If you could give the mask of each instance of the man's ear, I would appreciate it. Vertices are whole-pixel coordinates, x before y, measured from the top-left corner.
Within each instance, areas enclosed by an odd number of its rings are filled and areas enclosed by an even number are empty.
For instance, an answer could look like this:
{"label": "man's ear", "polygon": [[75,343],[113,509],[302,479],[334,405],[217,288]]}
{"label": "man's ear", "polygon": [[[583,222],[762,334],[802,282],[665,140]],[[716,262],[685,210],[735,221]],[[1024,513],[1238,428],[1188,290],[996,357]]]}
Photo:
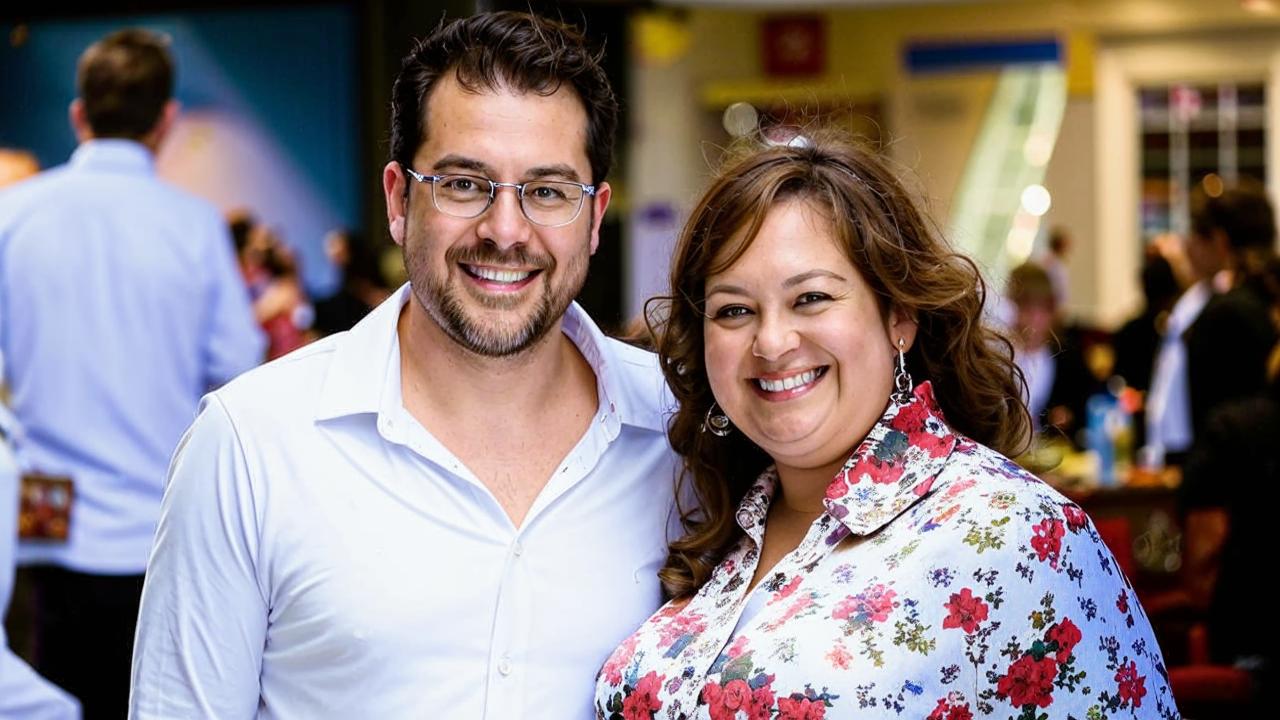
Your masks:
{"label": "man's ear", "polygon": [[383,182],[388,224],[392,238],[399,245],[403,246],[405,237],[405,215],[407,211],[406,184],[407,180],[399,162],[391,161],[384,168],[382,178]]}

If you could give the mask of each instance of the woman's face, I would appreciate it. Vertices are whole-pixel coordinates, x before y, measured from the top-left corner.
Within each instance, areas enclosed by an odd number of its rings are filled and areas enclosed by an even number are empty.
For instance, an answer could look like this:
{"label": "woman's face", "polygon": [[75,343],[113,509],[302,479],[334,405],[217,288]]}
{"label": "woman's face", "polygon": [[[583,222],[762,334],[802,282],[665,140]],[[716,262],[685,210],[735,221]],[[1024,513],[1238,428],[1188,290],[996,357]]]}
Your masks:
{"label": "woman's face", "polygon": [[[832,224],[819,206],[805,199],[780,202],[769,213],[752,243],[732,266],[705,279],[705,360],[711,388],[719,405],[740,431],[768,453],[781,468],[816,469],[841,463],[884,412],[891,390],[898,337],[910,348],[916,325],[892,312],[886,321],[869,286],[839,247]],[[721,251],[723,255],[740,245],[744,231],[739,231]]]}

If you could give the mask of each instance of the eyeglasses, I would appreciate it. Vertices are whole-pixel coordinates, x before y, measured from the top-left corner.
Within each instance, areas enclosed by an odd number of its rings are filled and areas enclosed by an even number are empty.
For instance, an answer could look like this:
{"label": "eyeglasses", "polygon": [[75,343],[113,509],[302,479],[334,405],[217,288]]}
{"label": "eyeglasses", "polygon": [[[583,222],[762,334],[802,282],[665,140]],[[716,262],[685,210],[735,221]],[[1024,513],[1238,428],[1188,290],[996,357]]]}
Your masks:
{"label": "eyeglasses", "polygon": [[573,222],[579,215],[586,196],[596,196],[596,187],[575,182],[542,180],[523,183],[498,182],[482,177],[460,174],[424,175],[406,167],[405,172],[419,183],[431,183],[433,203],[440,212],[459,218],[474,218],[484,213],[493,203],[499,188],[510,187],[517,191],[522,212],[527,219],[540,226],[559,227]]}

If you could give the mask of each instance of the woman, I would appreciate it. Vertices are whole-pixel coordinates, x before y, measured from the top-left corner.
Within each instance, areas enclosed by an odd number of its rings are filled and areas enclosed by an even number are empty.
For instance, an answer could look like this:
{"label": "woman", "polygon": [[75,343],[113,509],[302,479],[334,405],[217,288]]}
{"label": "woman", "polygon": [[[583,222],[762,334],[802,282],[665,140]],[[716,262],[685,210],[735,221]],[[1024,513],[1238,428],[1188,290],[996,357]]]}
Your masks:
{"label": "woman", "polygon": [[960,718],[1177,717],[1158,648],[1135,595],[1083,512],[999,454],[1024,447],[1030,427],[1009,345],[981,323],[984,287],[974,264],[949,249],[879,158],[838,139],[800,142],[757,150],[727,164],[696,207],[678,243],[659,353],[679,407],[669,429],[702,509],[685,519],[686,535],[674,543],[661,577],[673,599],[615,651],[598,674],[597,713],[603,718]]}

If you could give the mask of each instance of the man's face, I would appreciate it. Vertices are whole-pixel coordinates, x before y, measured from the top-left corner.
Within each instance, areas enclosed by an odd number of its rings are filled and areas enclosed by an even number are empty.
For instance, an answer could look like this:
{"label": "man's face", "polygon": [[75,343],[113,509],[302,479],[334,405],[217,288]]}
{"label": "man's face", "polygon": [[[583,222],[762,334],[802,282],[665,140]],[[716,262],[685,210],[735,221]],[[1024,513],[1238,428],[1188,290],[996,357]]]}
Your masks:
{"label": "man's face", "polygon": [[1215,236],[1203,236],[1194,232],[1187,234],[1185,242],[1185,253],[1189,264],[1196,279],[1202,279],[1209,278],[1225,267],[1225,261],[1220,247],[1222,243]]}
{"label": "man's face", "polygon": [[[440,211],[433,202],[432,185],[413,180],[393,161],[383,171],[392,235],[402,249],[414,296],[433,321],[456,343],[477,354],[492,357],[515,356],[533,345],[554,327],[585,282],[590,256],[597,248],[599,226],[611,192],[603,182],[594,197],[584,197],[582,210],[572,222],[556,228],[537,225],[524,216],[516,190],[500,187],[491,206],[475,218],[458,218]],[[416,153],[412,169],[424,175],[464,174],[501,182],[522,183],[537,180],[566,180],[589,184],[593,181],[586,149],[587,116],[578,95],[565,86],[550,96],[508,91],[470,93],[462,88],[450,72],[441,79],[428,98],[424,141]]]}

